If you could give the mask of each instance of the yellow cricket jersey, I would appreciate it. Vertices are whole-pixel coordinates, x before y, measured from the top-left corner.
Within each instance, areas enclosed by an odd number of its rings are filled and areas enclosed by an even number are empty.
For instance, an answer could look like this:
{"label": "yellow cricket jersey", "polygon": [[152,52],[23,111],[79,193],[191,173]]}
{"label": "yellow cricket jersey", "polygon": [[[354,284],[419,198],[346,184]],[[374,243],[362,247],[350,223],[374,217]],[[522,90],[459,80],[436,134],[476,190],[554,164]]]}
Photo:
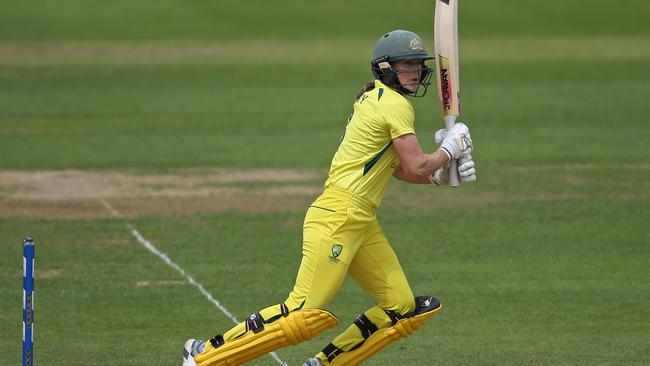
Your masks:
{"label": "yellow cricket jersey", "polygon": [[393,139],[405,134],[414,133],[414,111],[410,101],[400,94],[379,81],[375,79],[375,88],[363,94],[354,104],[354,109],[331,165],[325,187],[339,187],[356,194],[366,199],[378,207],[382,200],[389,179],[400,162],[399,158],[392,144]]}

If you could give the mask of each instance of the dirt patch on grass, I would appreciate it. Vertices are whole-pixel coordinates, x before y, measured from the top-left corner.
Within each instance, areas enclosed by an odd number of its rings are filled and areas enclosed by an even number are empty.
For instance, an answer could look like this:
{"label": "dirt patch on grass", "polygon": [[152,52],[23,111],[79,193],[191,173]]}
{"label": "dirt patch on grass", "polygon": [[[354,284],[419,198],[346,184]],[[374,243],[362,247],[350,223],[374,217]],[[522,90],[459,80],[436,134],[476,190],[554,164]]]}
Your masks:
{"label": "dirt patch on grass", "polygon": [[201,212],[227,211],[258,212],[303,210],[322,190],[322,174],[285,170],[277,170],[187,169],[172,174],[146,175],[107,171],[0,171],[0,190],[4,193],[0,198],[0,217],[21,217],[71,219],[111,218],[117,216],[106,207],[112,207],[123,217],[131,218],[146,214],[180,215]]}
{"label": "dirt patch on grass", "polygon": [[[21,199],[71,200],[85,199],[133,197],[174,197],[218,195],[225,196],[240,194],[247,189],[243,186],[247,183],[286,183],[312,181],[318,178],[317,174],[285,170],[254,170],[248,171],[215,169],[210,171],[203,170],[200,174],[185,171],[172,175],[139,175],[106,171],[101,172],[72,170],[60,171],[0,171],[0,187],[4,192],[5,197]],[[270,187],[266,190],[272,193],[292,193],[284,187],[279,191],[277,187]],[[305,193],[304,187],[297,189],[293,189],[294,193]],[[313,194],[313,189],[306,191]]]}
{"label": "dirt patch on grass", "polygon": [[58,277],[62,275],[63,271],[63,269],[57,268],[51,268],[49,269],[45,269],[37,271],[36,272],[36,276],[39,278],[46,279],[50,279]]}
{"label": "dirt patch on grass", "polygon": [[[304,212],[309,204],[321,193],[325,176],[324,172],[264,169],[253,170],[190,168],[163,174],[138,174],[110,171],[0,171],[0,218],[75,219],[89,219],[136,218],[143,215],[161,215],[172,216],[227,211],[249,213],[284,212]],[[589,195],[576,190],[564,193],[556,193],[543,191],[514,193],[499,191],[475,192],[442,188],[416,187],[404,184],[393,183],[387,191],[383,206],[389,208],[419,209],[449,207],[460,207],[471,209],[514,202],[575,201],[590,199]],[[607,197],[624,201],[630,201],[647,197],[641,190]],[[582,177],[571,175],[564,184],[568,187],[578,188],[584,181]],[[552,169],[546,166],[512,168],[518,174],[528,174],[532,171]],[[589,165],[567,167],[571,170],[591,170],[597,167]],[[301,222],[287,221],[284,225],[288,227],[299,227]],[[103,245],[126,245],[121,242],[107,243]]]}
{"label": "dirt patch on grass", "polygon": [[[54,171],[0,171],[0,188],[4,193],[0,198],[0,217],[19,217],[53,219],[100,219],[123,218],[132,219],[144,215],[158,214],[169,216],[228,211],[248,213],[283,212],[304,212],[310,203],[322,192],[325,175],[321,172],[264,169],[252,170],[189,168],[166,174],[133,174],[111,171],[82,171],[76,170]],[[461,200],[465,206],[477,207],[502,202],[502,198],[495,193],[484,193],[459,197],[458,192],[442,189],[423,195],[421,190],[410,192],[395,184],[388,192],[384,206],[398,208],[411,208],[457,206]],[[287,227],[300,227],[301,222],[286,222]]]}
{"label": "dirt patch on grass", "polygon": [[176,280],[141,280],[143,281],[138,281],[134,284],[138,287],[163,286],[173,286],[182,285],[186,282],[182,281]]}

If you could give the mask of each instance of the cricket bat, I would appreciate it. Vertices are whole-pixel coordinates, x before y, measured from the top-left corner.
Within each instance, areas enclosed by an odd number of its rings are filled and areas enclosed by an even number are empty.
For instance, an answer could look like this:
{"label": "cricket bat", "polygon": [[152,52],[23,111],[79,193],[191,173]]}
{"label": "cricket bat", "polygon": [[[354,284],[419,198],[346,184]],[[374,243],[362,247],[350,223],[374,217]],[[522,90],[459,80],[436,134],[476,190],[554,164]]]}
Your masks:
{"label": "cricket bat", "polygon": [[[434,22],[434,35],[438,93],[442,115],[447,130],[451,129],[460,113],[459,61],[458,28],[458,0],[436,0]],[[459,183],[456,160],[450,161],[449,176],[449,185],[452,187],[458,187]]]}

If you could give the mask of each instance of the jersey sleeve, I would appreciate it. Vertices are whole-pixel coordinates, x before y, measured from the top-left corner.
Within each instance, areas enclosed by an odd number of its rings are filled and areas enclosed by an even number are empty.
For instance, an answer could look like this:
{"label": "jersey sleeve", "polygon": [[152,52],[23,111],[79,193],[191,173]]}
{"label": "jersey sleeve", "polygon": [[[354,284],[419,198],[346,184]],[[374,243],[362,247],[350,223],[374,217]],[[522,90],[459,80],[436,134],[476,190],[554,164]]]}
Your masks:
{"label": "jersey sleeve", "polygon": [[414,127],[414,120],[415,118],[414,111],[409,101],[405,100],[398,100],[392,103],[385,108],[384,107],[383,114],[389,129],[391,139],[394,139],[400,136],[411,133],[415,134]]}

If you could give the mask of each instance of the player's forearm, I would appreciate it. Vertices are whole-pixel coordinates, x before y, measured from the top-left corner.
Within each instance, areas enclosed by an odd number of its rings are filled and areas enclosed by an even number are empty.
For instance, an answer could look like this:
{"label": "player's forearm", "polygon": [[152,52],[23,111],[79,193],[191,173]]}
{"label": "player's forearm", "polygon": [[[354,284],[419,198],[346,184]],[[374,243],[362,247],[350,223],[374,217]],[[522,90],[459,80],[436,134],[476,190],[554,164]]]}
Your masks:
{"label": "player's forearm", "polygon": [[431,154],[423,154],[422,156],[416,164],[405,169],[408,174],[419,179],[422,178],[426,179],[442,166],[447,163],[449,159],[447,154],[443,150],[439,149]]}
{"label": "player's forearm", "polygon": [[395,171],[393,175],[395,178],[403,181],[408,183],[417,184],[429,184],[431,183],[428,178],[424,177],[425,178],[421,177],[410,175],[403,169],[401,165],[395,170]]}
{"label": "player's forearm", "polygon": [[402,164],[396,170],[394,176],[398,179],[411,183],[420,184],[431,184],[430,176],[441,167],[448,162],[448,155],[440,149],[431,154],[423,154],[417,163],[410,166]]}
{"label": "player's forearm", "polygon": [[427,164],[425,168],[425,177],[428,179],[433,173],[444,165],[447,164],[450,159],[448,154],[442,149],[437,149],[433,154],[427,154],[428,158]]}

